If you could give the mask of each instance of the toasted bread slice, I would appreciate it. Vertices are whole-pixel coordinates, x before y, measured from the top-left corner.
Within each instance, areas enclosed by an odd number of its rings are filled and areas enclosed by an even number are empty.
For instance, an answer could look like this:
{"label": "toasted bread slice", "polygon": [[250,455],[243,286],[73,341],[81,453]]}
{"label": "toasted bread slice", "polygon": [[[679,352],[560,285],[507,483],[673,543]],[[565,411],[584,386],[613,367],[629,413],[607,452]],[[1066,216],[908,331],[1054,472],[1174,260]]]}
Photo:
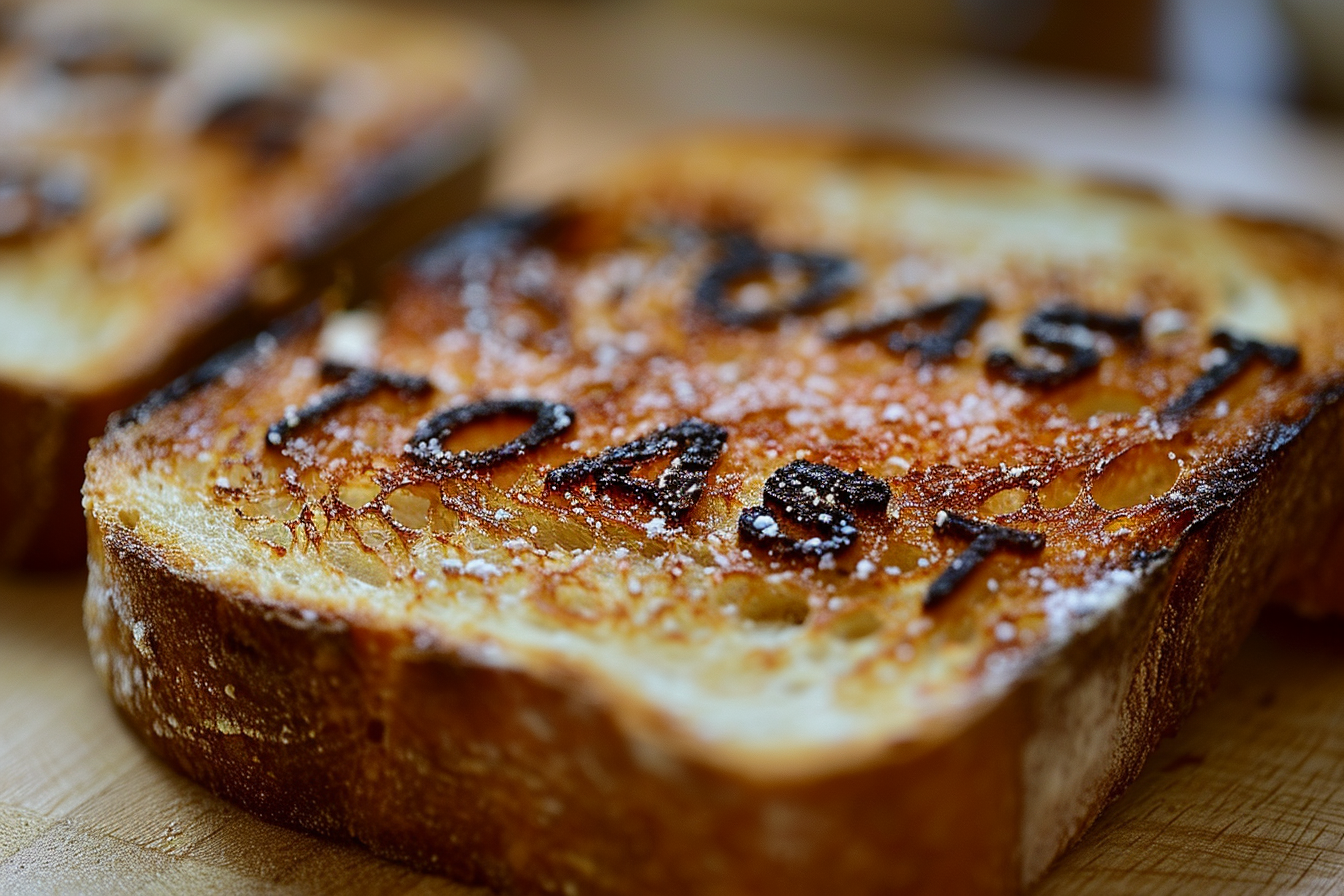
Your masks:
{"label": "toasted bread slice", "polygon": [[1298,229],[1185,213],[1137,191],[939,153],[836,138],[743,134],[688,140],[649,155],[569,203],[535,213],[498,213],[451,233],[401,272],[380,315],[340,316],[272,340],[108,432],[89,457],[85,495],[92,549],[86,620],[96,665],[125,717],[159,754],[207,786],[272,820],[361,841],[383,855],[511,891],[585,893],[1013,892],[1035,879],[1138,772],[1147,754],[1207,689],[1273,589],[1316,562],[1339,518],[1344,256],[1340,244]]}
{"label": "toasted bread slice", "polygon": [[85,545],[77,494],[88,441],[100,433],[109,414],[262,325],[313,283],[330,280],[334,252],[355,288],[390,253],[409,247],[470,209],[478,197],[485,149],[512,87],[512,59],[484,33],[431,15],[393,15],[337,4],[142,0],[113,4],[58,0],[11,9],[0,44],[0,320],[0,406],[7,422],[0,443],[0,565],[59,566],[82,565]]}

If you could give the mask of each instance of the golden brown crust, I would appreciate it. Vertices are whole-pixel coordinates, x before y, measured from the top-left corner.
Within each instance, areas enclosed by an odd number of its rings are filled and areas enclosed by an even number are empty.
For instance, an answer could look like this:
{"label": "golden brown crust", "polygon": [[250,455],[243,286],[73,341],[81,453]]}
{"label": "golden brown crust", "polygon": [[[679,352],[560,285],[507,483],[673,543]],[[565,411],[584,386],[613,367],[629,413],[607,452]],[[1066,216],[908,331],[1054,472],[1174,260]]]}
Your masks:
{"label": "golden brown crust", "polygon": [[[107,435],[91,455],[85,492],[93,551],[87,621],[96,660],[120,708],[161,755],[224,794],[275,820],[361,841],[392,857],[518,892],[1012,892],[1033,881],[1139,771],[1146,756],[1206,691],[1268,597],[1320,561],[1341,518],[1335,447],[1344,431],[1338,339],[1343,266],[1336,245],[1179,213],[1149,198],[1011,169],[967,167],[831,140],[775,140],[753,135],[672,148],[542,218],[490,218],[423,255],[392,287],[381,317],[335,318],[256,353],[212,384]],[[978,284],[990,295],[984,328],[931,359],[829,331]],[[1092,366],[1041,385],[993,351],[1031,320],[1067,361],[1070,346],[1096,347]],[[845,260],[867,272],[822,315],[801,301],[780,317],[752,313],[749,286],[787,297],[842,270]],[[714,458],[630,480],[640,439],[675,430]],[[992,520],[1020,539],[931,602],[976,526]],[[452,441],[474,409],[508,407],[526,424],[565,433],[497,456],[517,427]],[[825,506],[828,517],[792,517],[832,540],[824,550],[763,541],[799,508]],[[1110,328],[1111,339],[1062,343],[1038,318],[1063,292],[1078,304],[1054,325]],[[684,506],[647,496],[693,467],[704,475]],[[336,332],[356,333],[361,370],[325,364]],[[1253,363],[1200,392],[1237,354]],[[1211,335],[1223,324],[1283,346]],[[811,486],[775,477],[803,459]],[[831,505],[854,509],[855,532],[834,523]],[[1051,363],[1017,341],[1011,357]]]}
{"label": "golden brown crust", "polygon": [[[1010,888],[1015,872],[1013,834],[1020,814],[1016,759],[1027,719],[1017,701],[1008,701],[961,740],[904,761],[790,786],[764,787],[664,754],[659,745],[631,743],[602,708],[568,686],[417,645],[413,633],[381,631],[216,592],[186,580],[127,531],[92,531],[100,546],[87,614],[96,659],[129,721],[159,754],[190,776],[269,820],[364,843],[383,856],[510,892],[653,893],[887,893],[895,886],[914,892],[993,892]],[[949,780],[980,796],[972,801],[947,798]],[[947,862],[950,841],[977,861]]]}
{"label": "golden brown crust", "polygon": [[[549,681],[428,645],[409,631],[390,631],[218,591],[191,580],[130,531],[90,518],[93,575],[86,615],[96,663],[123,714],[160,756],[216,792],[273,821],[363,843],[382,856],[510,892],[782,894],[1012,892],[1038,875],[1138,773],[1147,755],[1209,689],[1273,586],[1322,557],[1321,523],[1339,510],[1316,486],[1339,478],[1333,448],[1344,435],[1344,409],[1335,402],[1278,456],[1254,488],[1183,541],[1171,558],[1157,566],[1122,611],[1074,643],[980,721],[949,742],[913,756],[899,751],[855,771],[784,786],[761,786],[663,753],[660,745],[634,742],[576,682]],[[1106,730],[1100,774],[1065,803],[1033,802],[1030,750],[1077,762],[1093,758],[1069,753],[1080,723],[1097,723],[1074,699],[1085,682],[1113,680],[1114,703],[1098,707]],[[1038,831],[1057,837],[1039,845],[1029,840]]]}

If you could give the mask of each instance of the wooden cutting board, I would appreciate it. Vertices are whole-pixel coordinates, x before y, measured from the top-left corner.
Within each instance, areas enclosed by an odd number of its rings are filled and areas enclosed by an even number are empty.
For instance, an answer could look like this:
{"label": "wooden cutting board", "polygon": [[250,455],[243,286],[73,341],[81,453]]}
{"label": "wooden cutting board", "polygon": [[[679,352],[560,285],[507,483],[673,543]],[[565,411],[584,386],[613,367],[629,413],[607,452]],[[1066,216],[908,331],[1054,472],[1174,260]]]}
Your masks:
{"label": "wooden cutting board", "polygon": [[[149,755],[119,722],[90,666],[80,622],[81,581],[33,582],[0,579],[0,893],[148,893],[479,894],[378,860],[360,849],[265,824],[180,777]],[[1308,623],[1271,612],[1261,623],[1212,699],[1150,761],[1142,777],[1047,877],[1037,894],[1235,894],[1344,892],[1344,623]]]}

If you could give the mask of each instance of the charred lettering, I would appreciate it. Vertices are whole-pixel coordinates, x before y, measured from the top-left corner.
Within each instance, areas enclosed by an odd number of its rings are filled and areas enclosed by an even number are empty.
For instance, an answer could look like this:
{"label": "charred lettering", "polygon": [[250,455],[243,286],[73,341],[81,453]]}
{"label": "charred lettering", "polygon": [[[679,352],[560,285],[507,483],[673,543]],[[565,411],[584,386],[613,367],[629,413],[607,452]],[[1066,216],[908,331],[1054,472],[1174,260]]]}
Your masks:
{"label": "charred lettering", "polygon": [[[573,425],[574,411],[566,405],[530,398],[512,398],[479,401],[441,411],[424,420],[418,427],[404,451],[417,464],[439,475],[458,475],[473,470],[486,468],[523,455],[561,434]],[[503,444],[486,450],[453,452],[444,446],[452,434],[474,423],[506,417],[532,418],[533,423],[525,432]]]}
{"label": "charred lettering", "polygon": [[1040,387],[1056,387],[1084,375],[1099,366],[1102,356],[1099,335],[1103,334],[1130,344],[1138,343],[1142,334],[1142,318],[1136,315],[1114,315],[1069,305],[1063,305],[1035,312],[1023,323],[1022,332],[1026,343],[1047,349],[1059,356],[1059,364],[1024,365],[1008,351],[996,350],[987,357],[987,367],[994,374],[1021,385]]}
{"label": "charred lettering", "polygon": [[321,318],[320,307],[314,302],[283,318],[255,337],[244,340],[225,349],[198,366],[145,397],[142,401],[123,411],[113,414],[108,421],[108,432],[114,431],[134,423],[143,423],[156,411],[183,399],[195,392],[220,380],[228,371],[236,369],[254,360],[270,356],[281,342],[300,332],[308,330],[315,326]]}
{"label": "charred lettering", "polygon": [[970,544],[959,554],[930,586],[923,601],[925,609],[934,608],[950,597],[978,566],[997,550],[1004,549],[1020,553],[1037,553],[1045,547],[1045,537],[1040,534],[1004,527],[965,517],[946,511],[939,511],[935,523],[935,532],[970,540]]}
{"label": "charred lettering", "polygon": [[265,163],[275,161],[296,151],[315,111],[315,96],[312,90],[295,86],[291,87],[267,87],[227,96],[208,113],[201,127],[201,134],[218,139],[245,148],[257,162]]}
{"label": "charred lettering", "polygon": [[[695,294],[695,305],[725,326],[743,328],[768,326],[789,315],[809,313],[827,305],[854,285],[856,271],[854,263],[841,256],[819,252],[773,250],[764,248],[750,235],[732,234],[719,239],[720,258],[709,266],[698,285]],[[732,301],[730,294],[734,286],[747,278],[790,272],[806,281],[791,297],[765,308],[746,308]]]}
{"label": "charred lettering", "polygon": [[1296,348],[1268,343],[1235,336],[1225,331],[1217,331],[1212,338],[1213,345],[1223,353],[1222,357],[1188,386],[1184,392],[1163,409],[1162,416],[1167,419],[1177,419],[1188,414],[1237,376],[1254,360],[1262,359],[1278,369],[1285,370],[1295,367],[1301,358]]}
{"label": "charred lettering", "polygon": [[[830,465],[797,460],[775,471],[764,484],[763,505],[744,509],[737,522],[740,538],[772,552],[789,556],[818,558],[843,551],[856,543],[858,536],[855,512],[884,512],[891,498],[891,491],[887,484],[861,471],[849,473]],[[777,515],[821,535],[797,540],[784,532]]]}
{"label": "charred lettering", "polygon": [[955,357],[958,345],[971,337],[988,312],[991,303],[983,295],[965,295],[920,306],[909,312],[862,324],[830,334],[835,340],[852,340],[886,335],[888,349],[897,353],[916,352],[921,363],[935,363],[949,360]]}
{"label": "charred lettering", "polygon": [[413,260],[411,266],[417,278],[433,281],[456,276],[468,281],[483,281],[489,279],[499,258],[525,245],[555,218],[555,211],[547,208],[518,208],[482,213],[448,230]]}
{"label": "charred lettering", "polygon": [[[694,507],[702,494],[709,472],[720,457],[727,440],[727,430],[714,424],[692,418],[621,445],[610,448],[594,457],[577,460],[550,471],[545,480],[548,489],[561,489],[589,479],[600,489],[623,493],[661,512],[669,519],[680,520]],[[635,466],[674,454],[666,468],[653,481],[633,474]]]}
{"label": "charred lettering", "polygon": [[356,368],[328,362],[322,366],[322,378],[337,381],[333,387],[321,393],[301,408],[288,410],[283,418],[270,426],[267,432],[267,444],[277,448],[286,443],[296,431],[328,416],[340,408],[368,397],[380,389],[391,390],[406,398],[420,397],[431,392],[430,382],[423,377],[364,368]]}

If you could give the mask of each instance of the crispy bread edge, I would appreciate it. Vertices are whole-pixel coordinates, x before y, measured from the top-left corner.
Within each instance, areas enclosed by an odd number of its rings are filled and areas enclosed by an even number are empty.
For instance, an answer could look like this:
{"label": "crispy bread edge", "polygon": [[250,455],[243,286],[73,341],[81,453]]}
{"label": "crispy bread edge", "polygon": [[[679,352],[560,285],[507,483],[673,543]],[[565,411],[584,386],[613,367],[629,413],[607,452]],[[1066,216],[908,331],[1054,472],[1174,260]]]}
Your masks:
{"label": "crispy bread edge", "polygon": [[1299,423],[1281,430],[1263,467],[1245,472],[1255,477],[1252,485],[1213,513],[1190,525],[1169,555],[1155,559],[1146,587],[1125,599],[1083,636],[1073,639],[1033,676],[1034,730],[1023,758],[1025,771],[1021,880],[1024,886],[1037,880],[1061,852],[1078,840],[1103,809],[1137,778],[1148,756],[1210,692],[1266,604],[1275,599],[1295,604],[1313,592],[1329,590],[1331,550],[1344,536],[1344,476],[1337,448],[1344,436],[1344,392],[1338,386],[1317,395],[1312,412]]}
{"label": "crispy bread edge", "polygon": [[903,744],[861,766],[798,780],[759,781],[622,730],[617,712],[581,680],[558,678],[553,670],[500,668],[484,656],[444,647],[413,631],[389,631],[375,620],[327,617],[200,581],[125,525],[89,506],[90,578],[84,616],[96,665],[125,719],[163,759],[213,790],[272,821],[362,843],[385,857],[507,891],[616,893],[1013,892],[1037,879],[1138,774],[1147,756],[1211,687],[1274,590],[1309,579],[1340,529],[1342,480],[1336,447],[1344,436],[1344,405],[1333,392],[1321,395],[1311,417],[1286,431],[1247,491],[1190,528],[1167,555],[1136,559],[1141,577],[1085,630],[1076,633],[1018,685],[955,735],[917,749]]}
{"label": "crispy bread edge", "polygon": [[[388,631],[264,603],[248,594],[226,594],[186,577],[119,523],[95,519],[86,621],[97,665],[125,718],[163,759],[213,790],[272,821],[362,843],[385,857],[507,892],[648,893],[764,893],[867,892],[886,887],[945,892],[998,891],[1015,873],[1019,755],[1027,716],[1015,698],[977,723],[969,737],[955,739],[895,766],[880,764],[814,780],[761,784],[667,752],[663,745],[630,738],[578,682],[489,665],[481,656],[423,647],[412,632]],[[973,802],[947,798],[949,780],[983,795]],[[974,863],[946,861],[945,843],[979,857]],[[981,753],[984,743],[1001,743],[1005,749]]]}

